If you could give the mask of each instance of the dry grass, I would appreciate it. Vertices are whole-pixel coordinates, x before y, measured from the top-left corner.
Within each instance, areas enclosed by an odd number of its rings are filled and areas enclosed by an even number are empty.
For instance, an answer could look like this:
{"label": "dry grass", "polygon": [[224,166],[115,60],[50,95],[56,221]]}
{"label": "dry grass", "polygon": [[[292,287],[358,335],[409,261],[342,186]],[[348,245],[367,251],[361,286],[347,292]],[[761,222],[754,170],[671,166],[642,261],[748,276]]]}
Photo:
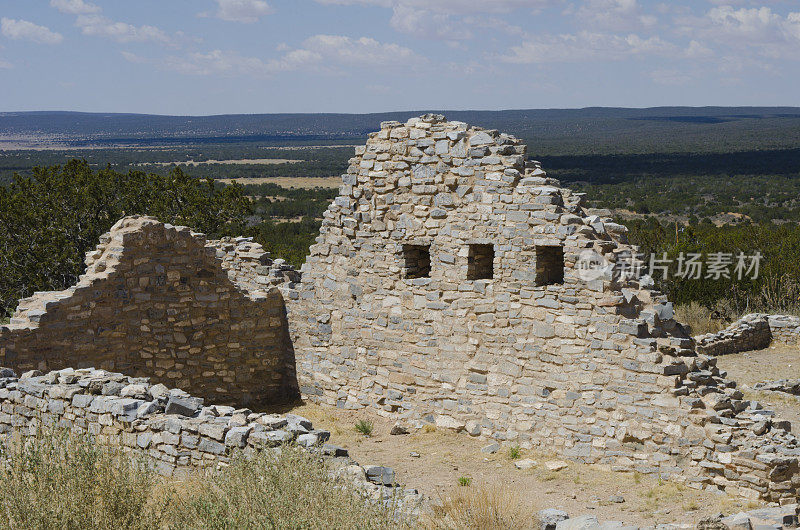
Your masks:
{"label": "dry grass", "polygon": [[17,529],[173,529],[296,528],[313,529],[336,528],[381,529],[407,528],[407,524],[396,516],[394,501],[384,505],[367,502],[347,478],[335,476],[322,460],[292,446],[263,452],[248,460],[238,454],[223,472],[212,474],[199,473],[183,481],[164,479],[155,473],[148,461],[114,449],[98,446],[86,438],[76,438],[61,432],[27,439],[25,443],[10,443],[0,456],[0,528]]}
{"label": "dry grass", "polygon": [[439,503],[432,506],[431,512],[421,519],[419,526],[429,530],[518,530],[539,528],[540,524],[533,509],[526,509],[514,493],[507,489],[481,486],[479,487],[463,487],[453,490],[451,494],[441,499]]}
{"label": "dry grass", "polygon": [[238,456],[229,468],[204,480],[194,482],[194,491],[175,504],[170,523],[171,528],[307,528],[312,529],[335,528],[385,529],[407,527],[393,515],[394,502],[385,507],[367,502],[356,493],[345,478],[332,478],[327,467],[319,460],[296,448],[284,447],[277,451],[265,451],[249,459]]}
{"label": "dry grass", "polygon": [[55,528],[108,529],[145,529],[162,527],[170,510],[172,496],[163,494],[162,481],[145,462],[96,445],[83,439],[70,437],[62,432],[47,436],[43,435],[23,442],[8,443],[1,454],[3,465],[0,471],[0,528],[51,529]]}
{"label": "dry grass", "polygon": [[698,335],[708,333],[714,333],[723,329],[729,325],[733,318],[719,308],[711,309],[696,302],[691,303],[675,307],[675,319],[679,322],[689,326],[692,335]]}

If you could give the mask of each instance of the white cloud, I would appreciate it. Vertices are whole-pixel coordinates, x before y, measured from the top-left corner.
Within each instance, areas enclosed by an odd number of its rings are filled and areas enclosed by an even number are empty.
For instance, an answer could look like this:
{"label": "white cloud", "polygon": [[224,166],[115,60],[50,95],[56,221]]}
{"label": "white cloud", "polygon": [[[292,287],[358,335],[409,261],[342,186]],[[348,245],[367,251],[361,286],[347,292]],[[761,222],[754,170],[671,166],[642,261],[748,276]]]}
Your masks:
{"label": "white cloud", "polygon": [[401,6],[410,8],[423,9],[435,12],[454,15],[460,15],[472,13],[506,13],[515,9],[524,8],[531,10],[536,10],[549,6],[563,4],[562,0],[428,0],[315,0],[319,3],[330,5],[369,5],[387,8]]}
{"label": "white cloud", "polygon": [[642,9],[637,0],[587,0],[576,10],[571,8],[564,12],[569,15],[574,14],[585,26],[616,30],[637,30],[654,26],[657,22],[657,18],[653,15],[645,13]]}
{"label": "white cloud", "polygon": [[90,3],[84,2],[84,0],[51,0],[50,5],[55,8],[64,13],[75,14],[75,15],[97,13],[101,11],[101,7]]}
{"label": "white cloud", "polygon": [[0,31],[5,36],[11,39],[18,40],[28,40],[39,43],[48,44],[57,44],[63,41],[63,35],[52,31],[47,27],[38,25],[28,21],[12,19],[3,17],[0,21]]}
{"label": "white cloud", "polygon": [[258,21],[260,17],[273,13],[273,10],[268,3],[262,0],[216,0],[218,5],[218,9],[214,16],[223,20],[236,22],[249,23],[253,23]]}
{"label": "white cloud", "polygon": [[394,7],[390,23],[393,28],[400,32],[424,38],[443,39],[452,41],[472,38],[472,32],[462,24],[458,23],[445,13],[431,11],[424,9],[419,9],[405,4],[401,4]]}
{"label": "white cloud", "polygon": [[635,56],[654,55],[663,55],[677,52],[677,47],[657,37],[643,38],[633,34],[623,36],[611,34],[583,31],[576,34],[544,35],[526,40],[520,45],[512,47],[510,53],[500,58],[505,62],[523,64],[567,62],[580,62],[592,60],[619,60]]}
{"label": "white cloud", "polygon": [[117,22],[101,15],[80,15],[77,19],[76,24],[85,35],[107,37],[123,43],[132,42],[155,42],[165,44],[172,44],[172,39],[162,30],[154,26],[147,25],[137,26],[122,22]]}
{"label": "white cloud", "polygon": [[390,21],[391,27],[397,31],[417,37],[429,39],[439,39],[453,42],[473,38],[474,35],[469,26],[484,27],[477,15],[486,14],[503,14],[522,8],[532,11],[551,5],[561,5],[563,0],[390,0],[315,0],[319,3],[330,5],[363,5],[392,8],[392,15]]}
{"label": "white cloud", "polygon": [[[277,59],[264,60],[259,58],[243,56],[234,51],[214,50],[207,52],[198,52],[179,57],[173,56],[166,59],[160,66],[170,70],[189,75],[229,75],[268,76],[287,71],[307,70],[327,73],[338,72],[340,67],[359,67],[372,70],[380,69],[407,68],[416,64],[425,64],[425,60],[408,48],[390,43],[384,43],[365,37],[355,39],[350,37],[337,35],[315,35],[305,40],[299,48],[289,50]],[[122,54],[129,62],[141,62],[140,58],[133,54]]]}
{"label": "white cloud", "polygon": [[724,51],[736,50],[742,58],[759,56],[774,59],[800,59],[800,13],[788,13],[785,17],[772,11],[770,7],[744,8],[737,9],[729,5],[711,8],[703,17],[688,16],[677,19],[677,31],[703,41],[713,46],[717,46]]}
{"label": "white cloud", "polygon": [[324,59],[344,64],[359,65],[368,68],[386,66],[403,66],[424,60],[410,49],[393,43],[382,43],[371,38],[363,37],[356,39],[350,37],[338,35],[316,35],[306,39],[303,43],[302,49],[319,55]]}

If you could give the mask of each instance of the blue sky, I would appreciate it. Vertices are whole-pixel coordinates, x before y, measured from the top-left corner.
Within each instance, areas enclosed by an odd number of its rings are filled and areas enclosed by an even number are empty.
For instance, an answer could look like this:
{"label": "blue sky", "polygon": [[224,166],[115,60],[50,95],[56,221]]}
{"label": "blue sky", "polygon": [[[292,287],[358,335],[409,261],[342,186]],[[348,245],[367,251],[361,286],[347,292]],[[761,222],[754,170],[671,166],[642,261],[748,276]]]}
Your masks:
{"label": "blue sky", "polygon": [[478,109],[685,105],[800,105],[800,0],[681,0],[675,1],[617,0],[305,0],[0,0],[0,111],[53,110],[195,114],[285,112],[368,112],[427,109]]}

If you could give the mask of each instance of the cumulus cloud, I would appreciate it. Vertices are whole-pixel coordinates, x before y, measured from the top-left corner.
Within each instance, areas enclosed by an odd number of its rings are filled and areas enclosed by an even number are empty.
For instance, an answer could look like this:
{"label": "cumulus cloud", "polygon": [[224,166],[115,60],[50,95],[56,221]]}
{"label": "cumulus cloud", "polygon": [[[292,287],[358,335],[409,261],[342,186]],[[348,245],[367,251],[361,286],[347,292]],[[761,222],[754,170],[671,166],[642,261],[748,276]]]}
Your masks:
{"label": "cumulus cloud", "polygon": [[49,28],[24,20],[18,20],[3,17],[0,21],[0,31],[5,36],[11,39],[18,40],[27,40],[44,44],[57,44],[63,41],[63,36],[59,33],[51,31]]}
{"label": "cumulus cloud", "polygon": [[154,26],[147,25],[135,26],[127,23],[114,21],[102,15],[80,15],[77,19],[76,24],[81,30],[84,35],[97,36],[109,38],[123,43],[134,42],[153,42],[165,44],[171,44],[173,41],[164,31]]}
{"label": "cumulus cloud", "polygon": [[97,13],[102,10],[99,6],[86,2],[83,0],[51,0],[50,5],[55,8],[64,13],[79,15],[77,14],[86,14]]}
{"label": "cumulus cloud", "polygon": [[[216,0],[219,8],[215,14],[217,18],[228,21],[246,23],[252,23],[256,22],[263,16],[273,13],[273,10],[267,2],[262,0]],[[204,12],[202,16],[208,16]]]}
{"label": "cumulus cloud", "polygon": [[592,27],[614,30],[637,30],[654,26],[657,22],[657,18],[653,15],[644,12],[637,0],[586,0],[578,9],[570,8],[564,14],[573,15],[585,25]]}
{"label": "cumulus cloud", "polygon": [[738,8],[728,5],[711,8],[704,16],[699,17],[691,16],[678,19],[677,31],[727,50],[736,49],[745,56],[758,56],[776,59],[800,59],[800,13],[789,13],[784,17],[768,7]]}
{"label": "cumulus cloud", "polygon": [[[307,70],[332,73],[342,66],[359,67],[373,70],[385,68],[407,67],[414,64],[422,64],[426,61],[408,48],[392,43],[382,43],[371,38],[363,37],[358,39],[339,35],[315,35],[305,40],[299,48],[285,50],[279,58],[266,60],[254,57],[244,56],[234,51],[215,50],[170,57],[162,65],[170,70],[189,75],[214,75],[218,74],[260,76],[268,76],[287,71]],[[140,57],[129,54],[123,57],[132,62],[140,62]]]}
{"label": "cumulus cloud", "polygon": [[525,64],[567,62],[580,62],[592,60],[619,60],[636,56],[673,54],[678,47],[657,37],[643,38],[635,34],[624,36],[612,34],[583,31],[575,34],[547,35],[528,39],[518,46],[513,46],[508,54],[501,56],[502,61],[510,63]]}

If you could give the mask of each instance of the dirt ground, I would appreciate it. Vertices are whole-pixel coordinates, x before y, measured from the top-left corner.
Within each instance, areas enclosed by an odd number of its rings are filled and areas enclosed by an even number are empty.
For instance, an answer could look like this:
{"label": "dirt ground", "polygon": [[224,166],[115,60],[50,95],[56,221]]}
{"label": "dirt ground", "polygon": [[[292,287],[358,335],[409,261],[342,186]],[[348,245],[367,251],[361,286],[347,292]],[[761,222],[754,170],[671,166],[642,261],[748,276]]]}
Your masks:
{"label": "dirt ground", "polygon": [[286,188],[313,188],[317,187],[330,188],[338,188],[341,183],[341,177],[256,177],[252,178],[224,179],[218,179],[219,181],[227,184],[235,180],[240,184],[256,184],[273,183]]}
{"label": "dirt ground", "polygon": [[[555,455],[523,450],[517,460],[511,459],[510,448],[504,446],[497,454],[485,454],[480,451],[490,440],[472,438],[466,434],[429,428],[407,435],[389,435],[394,422],[369,411],[348,411],[306,404],[289,411],[310,418],[316,427],[332,431],[331,443],[346,447],[353,458],[363,465],[376,464],[394,468],[398,482],[417,489],[434,500],[443,498],[460,487],[502,489],[527,511],[555,507],[565,510],[572,516],[592,514],[603,520],[617,520],[632,524],[649,525],[665,522],[695,522],[704,516],[723,512],[727,514],[755,508],[757,504],[727,496],[694,490],[678,484],[639,474],[614,472],[597,467],[570,462],[567,468],[559,471],[549,471],[544,464],[552,460],[561,460]],[[371,437],[360,434],[354,428],[358,420],[369,420],[375,425]],[[516,469],[513,462],[530,457],[537,461],[537,465],[527,470]],[[624,502],[611,502],[611,496],[624,497]],[[459,485],[460,480],[470,485]]]}
{"label": "dirt ground", "polygon": [[717,361],[717,365],[720,369],[728,372],[727,378],[737,381],[739,389],[743,391],[746,399],[759,401],[767,409],[775,410],[777,416],[791,421],[795,433],[800,432],[800,398],[788,394],[777,392],[753,391],[752,387],[755,383],[781,379],[795,379],[800,378],[800,347],[780,344],[775,344],[763,350],[720,356]]}

